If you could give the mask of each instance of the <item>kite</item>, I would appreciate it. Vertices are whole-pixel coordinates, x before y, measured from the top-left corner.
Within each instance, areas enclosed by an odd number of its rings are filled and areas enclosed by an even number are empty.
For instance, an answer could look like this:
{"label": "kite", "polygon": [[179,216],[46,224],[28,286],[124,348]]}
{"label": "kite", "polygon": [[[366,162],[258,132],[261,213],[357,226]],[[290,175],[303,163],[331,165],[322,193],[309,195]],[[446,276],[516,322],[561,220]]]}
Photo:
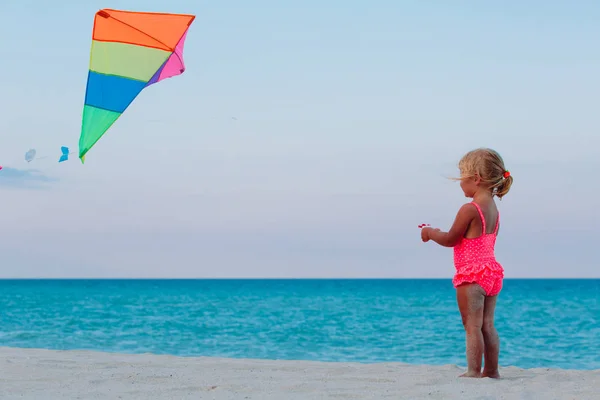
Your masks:
{"label": "kite", "polygon": [[195,15],[124,11],[109,9],[102,9],[95,14],[89,68],[79,143],[79,157],[83,164],[86,154],[122,114],[143,89],[164,79],[182,74],[185,70],[183,58],[183,49],[189,27],[195,19]]}
{"label": "kite", "polygon": [[35,159],[36,151],[35,149],[29,149],[25,154],[25,159],[28,163]]}
{"label": "kite", "polygon": [[58,162],[60,163],[68,160],[68,157],[70,153],[68,147],[62,146],[61,148],[61,152],[62,154]]}

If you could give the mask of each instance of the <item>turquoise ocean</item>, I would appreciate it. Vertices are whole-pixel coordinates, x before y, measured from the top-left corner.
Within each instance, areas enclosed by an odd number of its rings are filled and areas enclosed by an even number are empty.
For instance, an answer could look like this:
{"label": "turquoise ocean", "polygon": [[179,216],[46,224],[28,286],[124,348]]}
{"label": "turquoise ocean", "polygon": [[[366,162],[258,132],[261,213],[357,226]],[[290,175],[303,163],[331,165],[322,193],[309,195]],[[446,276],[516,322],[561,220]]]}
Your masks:
{"label": "turquoise ocean", "polygon": [[[401,362],[419,364],[465,364],[465,338],[451,281],[443,279],[393,280],[335,280],[270,279],[266,280],[0,280],[0,346],[67,350],[80,349],[112,352],[169,354],[183,356],[202,356],[347,362]],[[507,279],[498,300],[495,322],[501,338],[501,365],[512,365],[524,368],[541,367],[571,369],[600,369],[600,280],[523,280]]]}

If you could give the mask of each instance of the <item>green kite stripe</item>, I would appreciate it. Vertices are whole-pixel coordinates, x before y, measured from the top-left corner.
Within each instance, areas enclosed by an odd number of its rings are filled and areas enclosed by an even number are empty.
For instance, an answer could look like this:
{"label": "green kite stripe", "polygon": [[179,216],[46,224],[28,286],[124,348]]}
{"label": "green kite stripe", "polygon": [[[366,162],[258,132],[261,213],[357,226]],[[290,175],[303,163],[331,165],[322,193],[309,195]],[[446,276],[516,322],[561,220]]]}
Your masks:
{"label": "green kite stripe", "polygon": [[84,105],[82,123],[82,131],[79,143],[80,157],[86,153],[100,138],[104,133],[121,115],[120,113],[103,109],[88,105]]}

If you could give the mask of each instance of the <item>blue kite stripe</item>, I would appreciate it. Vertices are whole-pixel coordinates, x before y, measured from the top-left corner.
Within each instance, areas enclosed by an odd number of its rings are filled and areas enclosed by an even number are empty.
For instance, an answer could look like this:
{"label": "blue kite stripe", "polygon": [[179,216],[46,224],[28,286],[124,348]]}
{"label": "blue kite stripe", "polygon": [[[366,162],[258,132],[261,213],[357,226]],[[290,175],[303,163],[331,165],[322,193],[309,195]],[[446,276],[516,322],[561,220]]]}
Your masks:
{"label": "blue kite stripe", "polygon": [[111,111],[122,113],[142,90],[146,87],[146,82],[131,79],[113,75],[107,75],[89,71],[87,88],[85,101],[85,105],[92,106]]}

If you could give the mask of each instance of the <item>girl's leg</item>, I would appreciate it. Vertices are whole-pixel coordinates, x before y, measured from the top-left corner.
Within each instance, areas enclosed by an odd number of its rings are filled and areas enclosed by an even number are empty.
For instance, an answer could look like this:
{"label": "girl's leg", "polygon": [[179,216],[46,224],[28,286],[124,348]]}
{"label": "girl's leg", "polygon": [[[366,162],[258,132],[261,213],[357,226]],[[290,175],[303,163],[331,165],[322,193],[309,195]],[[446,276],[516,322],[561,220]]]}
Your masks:
{"label": "girl's leg", "polygon": [[467,377],[481,377],[482,358],[484,350],[484,340],[482,331],[485,292],[478,284],[470,283],[461,285],[457,287],[457,300],[463,323],[466,333],[466,352],[468,368],[466,373],[460,376]]}
{"label": "girl's leg", "polygon": [[499,337],[494,324],[494,313],[496,304],[497,296],[485,297],[483,316],[483,321],[482,330],[485,347],[484,354],[484,360],[485,362],[482,376],[492,378],[500,378],[498,369],[499,349]]}

